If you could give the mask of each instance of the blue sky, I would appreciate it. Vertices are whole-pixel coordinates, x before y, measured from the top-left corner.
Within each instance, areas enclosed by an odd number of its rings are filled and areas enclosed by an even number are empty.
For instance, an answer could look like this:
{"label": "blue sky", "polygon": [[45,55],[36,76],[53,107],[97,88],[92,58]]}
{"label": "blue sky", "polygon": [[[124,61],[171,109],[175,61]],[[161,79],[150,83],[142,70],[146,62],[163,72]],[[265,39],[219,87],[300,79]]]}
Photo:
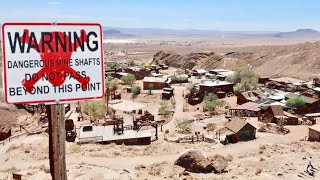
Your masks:
{"label": "blue sky", "polygon": [[320,31],[320,1],[316,0],[104,0],[106,1],[90,0],[85,1],[79,0],[27,0],[10,0],[1,2],[0,19],[0,23],[7,22],[26,22],[30,21],[35,22],[50,22],[54,21],[63,22],[96,22],[100,23],[104,26],[136,28],[157,28],[180,29],[199,29],[250,31],[262,30],[263,31],[288,31],[295,30],[299,28],[312,28]]}

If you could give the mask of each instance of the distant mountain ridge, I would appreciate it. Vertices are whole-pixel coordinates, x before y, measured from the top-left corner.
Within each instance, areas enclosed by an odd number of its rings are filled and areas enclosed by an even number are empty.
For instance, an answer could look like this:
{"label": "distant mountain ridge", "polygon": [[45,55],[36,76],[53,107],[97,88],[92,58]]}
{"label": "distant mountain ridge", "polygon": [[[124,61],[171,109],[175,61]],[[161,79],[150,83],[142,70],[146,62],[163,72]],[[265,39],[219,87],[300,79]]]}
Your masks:
{"label": "distant mountain ridge", "polygon": [[104,39],[105,38],[107,38],[120,37],[118,38],[122,37],[126,37],[126,38],[130,37],[134,37],[134,35],[129,34],[125,34],[118,30],[114,29],[106,29],[108,30],[103,30]]}
{"label": "distant mountain ridge", "polygon": [[282,37],[291,38],[308,37],[320,37],[320,32],[317,31],[313,29],[298,29],[298,30],[290,32],[283,32],[275,34],[274,37]]}

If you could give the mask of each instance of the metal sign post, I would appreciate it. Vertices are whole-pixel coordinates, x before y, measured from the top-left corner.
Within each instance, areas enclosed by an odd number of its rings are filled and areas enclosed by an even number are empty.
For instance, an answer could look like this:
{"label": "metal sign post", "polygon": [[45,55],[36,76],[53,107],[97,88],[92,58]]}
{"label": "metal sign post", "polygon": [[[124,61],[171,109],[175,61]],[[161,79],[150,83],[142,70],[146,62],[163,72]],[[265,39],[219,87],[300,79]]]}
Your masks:
{"label": "metal sign post", "polygon": [[46,109],[48,118],[49,132],[49,150],[50,170],[53,180],[67,180],[65,145],[66,138],[65,121],[65,108],[63,103],[82,100],[99,99],[103,98],[105,89],[104,74],[103,42],[102,25],[94,23],[4,23],[2,26],[2,47],[4,75],[3,76],[5,100],[8,104],[46,104]]}

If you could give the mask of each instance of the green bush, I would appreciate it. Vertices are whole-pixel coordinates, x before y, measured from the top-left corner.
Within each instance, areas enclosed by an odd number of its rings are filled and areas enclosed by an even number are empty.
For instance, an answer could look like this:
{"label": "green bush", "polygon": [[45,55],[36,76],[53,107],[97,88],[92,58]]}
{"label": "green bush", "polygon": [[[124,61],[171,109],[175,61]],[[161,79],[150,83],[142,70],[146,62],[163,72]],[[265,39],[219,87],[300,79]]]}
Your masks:
{"label": "green bush", "polygon": [[295,96],[297,97],[294,97],[286,101],[286,106],[292,108],[297,108],[305,106],[305,102],[304,98],[300,96]]}
{"label": "green bush", "polygon": [[132,86],[131,90],[133,94],[137,95],[140,94],[141,90],[141,88],[137,85],[133,85],[135,86]]}
{"label": "green bush", "polygon": [[258,86],[258,82],[259,76],[252,71],[250,70],[238,70],[240,71],[236,71],[233,75],[227,77],[226,80],[227,81],[232,82],[236,84],[235,88],[235,92],[239,93],[256,89]]}
{"label": "green bush", "polygon": [[219,106],[221,106],[223,104],[222,101],[219,100],[217,96],[211,93],[210,93],[204,97],[204,109],[211,112],[215,111],[215,109]]}
{"label": "green bush", "polygon": [[170,114],[169,107],[168,103],[165,101],[161,101],[160,104],[159,111],[158,109],[158,114],[163,116],[166,117]]}
{"label": "green bush", "polygon": [[121,81],[122,80],[124,84],[132,86],[132,85],[136,80],[135,76],[131,74],[127,74],[127,75],[121,77]]}
{"label": "green bush", "polygon": [[106,112],[106,106],[105,102],[100,100],[101,101],[97,101],[93,100],[94,101],[86,101],[84,105],[84,113],[88,115],[93,118],[94,122],[97,118],[102,117],[103,117],[105,112]]}
{"label": "green bush", "polygon": [[128,63],[128,66],[132,67],[136,66],[136,64],[134,60],[130,60]]}
{"label": "green bush", "polygon": [[208,123],[206,126],[207,131],[214,131],[216,128],[216,124],[212,123]]}
{"label": "green bush", "polygon": [[173,80],[171,81],[175,81],[179,83],[180,82],[187,82],[188,81],[188,77],[180,76],[177,75],[169,77]]}

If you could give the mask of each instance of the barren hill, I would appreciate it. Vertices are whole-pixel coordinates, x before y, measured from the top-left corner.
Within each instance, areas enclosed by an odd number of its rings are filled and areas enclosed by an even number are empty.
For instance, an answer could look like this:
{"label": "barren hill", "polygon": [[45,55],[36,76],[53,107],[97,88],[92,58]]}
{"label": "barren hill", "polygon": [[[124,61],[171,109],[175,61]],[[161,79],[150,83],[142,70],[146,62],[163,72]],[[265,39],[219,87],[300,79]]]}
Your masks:
{"label": "barren hill", "polygon": [[234,51],[225,52],[220,54],[212,52],[204,53],[200,53],[180,54],[169,52],[165,52],[161,51],[155,54],[153,59],[153,63],[165,63],[171,66],[179,68],[187,68],[191,69],[200,68],[210,69],[213,68],[225,68],[234,70],[240,68],[247,68],[249,64],[253,69],[253,70],[263,76],[289,76],[304,79],[310,79],[320,75],[320,42],[316,42],[314,43],[303,43],[294,45],[278,46],[257,46],[251,47],[235,48]]}

